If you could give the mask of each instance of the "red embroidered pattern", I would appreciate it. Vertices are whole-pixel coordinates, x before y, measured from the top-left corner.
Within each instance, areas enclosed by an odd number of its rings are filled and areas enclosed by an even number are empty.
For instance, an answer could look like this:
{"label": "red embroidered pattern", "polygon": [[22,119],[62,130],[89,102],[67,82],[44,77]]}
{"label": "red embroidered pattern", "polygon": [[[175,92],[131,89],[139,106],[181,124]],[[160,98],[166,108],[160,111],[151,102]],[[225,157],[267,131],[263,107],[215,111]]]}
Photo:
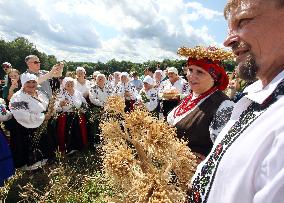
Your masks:
{"label": "red embroidered pattern", "polygon": [[198,102],[204,98],[217,90],[217,87],[214,87],[205,92],[200,95],[199,96],[199,97],[191,101],[193,94],[191,93],[185,98],[179,106],[175,109],[174,114],[174,118],[177,118],[175,117],[180,116],[187,112],[197,105]]}

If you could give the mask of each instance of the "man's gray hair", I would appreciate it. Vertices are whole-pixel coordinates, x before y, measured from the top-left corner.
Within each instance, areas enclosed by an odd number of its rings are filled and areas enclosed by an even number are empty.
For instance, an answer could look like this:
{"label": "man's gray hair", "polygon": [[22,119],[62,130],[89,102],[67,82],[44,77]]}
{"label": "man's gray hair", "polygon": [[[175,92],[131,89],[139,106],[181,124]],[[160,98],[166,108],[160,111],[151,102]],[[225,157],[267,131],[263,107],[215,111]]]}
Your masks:
{"label": "man's gray hair", "polygon": [[38,59],[38,56],[34,55],[29,55],[27,56],[26,56],[25,60],[26,64],[30,59],[36,59],[34,58]]}
{"label": "man's gray hair", "polygon": [[[227,3],[224,8],[224,16],[226,20],[227,20],[232,10],[237,8],[240,3],[240,1],[243,1],[241,0],[228,0]],[[284,6],[284,0],[272,0],[275,1],[276,5],[276,8],[283,8]],[[261,0],[264,1],[268,1],[266,0]]]}

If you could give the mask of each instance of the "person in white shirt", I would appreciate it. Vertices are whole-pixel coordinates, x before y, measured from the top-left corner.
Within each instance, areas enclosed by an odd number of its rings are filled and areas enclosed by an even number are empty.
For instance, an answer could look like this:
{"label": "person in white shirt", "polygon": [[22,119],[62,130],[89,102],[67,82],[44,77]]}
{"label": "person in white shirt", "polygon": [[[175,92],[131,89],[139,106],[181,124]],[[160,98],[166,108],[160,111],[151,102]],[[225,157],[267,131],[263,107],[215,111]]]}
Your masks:
{"label": "person in white shirt", "polygon": [[85,112],[87,109],[87,104],[85,99],[81,93],[74,88],[74,79],[70,77],[65,77],[62,83],[63,90],[59,94],[57,98],[56,105],[56,109],[59,114],[57,121],[57,133],[59,148],[60,151],[64,153],[70,154],[74,152],[82,149],[86,146],[87,142],[87,133]]}
{"label": "person in white shirt", "polygon": [[116,89],[116,87],[121,80],[121,72],[117,71],[113,73],[113,80],[111,81],[111,85],[114,90]]}
{"label": "person in white shirt", "polygon": [[225,47],[230,47],[236,56],[237,69],[241,79],[251,81],[255,78],[259,79],[245,89],[246,95],[236,103],[229,121],[217,137],[210,153],[204,161],[199,165],[195,174],[188,195],[188,202],[227,203],[284,203],[284,124],[283,120],[284,110],[284,31],[284,2],[279,0],[268,1],[258,0],[247,0],[241,1],[229,0],[224,11],[225,17],[228,21],[228,36],[224,43]]}
{"label": "person in white shirt", "polygon": [[140,91],[137,99],[138,103],[142,103],[146,108],[147,110],[157,117],[158,115],[157,107],[158,105],[158,92],[156,88],[154,88],[154,79],[148,75],[143,79],[144,88]]}
{"label": "person in white shirt", "polygon": [[161,70],[156,70],[154,74],[154,83],[155,81],[154,87],[158,89],[159,89],[164,77],[163,76],[163,71]]}
{"label": "person in white shirt", "polygon": [[94,71],[92,75],[93,78],[90,82],[90,86],[92,86],[96,84],[96,79],[99,73],[100,74],[101,74],[100,71]]}
{"label": "person in white shirt", "polygon": [[[164,117],[166,118],[168,114],[173,108],[177,106],[181,99],[185,98],[189,93],[190,89],[188,84],[186,80],[182,78],[178,75],[178,71],[177,69],[173,67],[169,67],[167,70],[169,79],[166,80],[162,82],[159,90],[159,94],[162,100],[162,109]],[[167,93],[175,93],[173,97],[169,98],[165,98],[163,95]]]}
{"label": "person in white shirt", "polygon": [[100,143],[100,139],[99,135],[101,132],[99,128],[99,124],[101,119],[101,113],[103,112],[103,108],[109,96],[113,95],[113,91],[111,87],[107,85],[106,80],[106,78],[104,74],[98,74],[96,80],[96,85],[92,86],[89,92],[89,97],[92,104],[93,104],[91,108],[92,108],[93,118],[93,122],[91,126],[89,126],[89,130],[92,135],[93,141],[94,144],[98,144]]}
{"label": "person in white shirt", "polygon": [[52,135],[48,135],[44,133],[40,135],[37,134],[37,130],[44,121],[49,119],[50,115],[44,113],[47,109],[49,101],[46,95],[37,89],[37,82],[38,78],[35,74],[26,73],[21,76],[21,80],[22,86],[21,90],[17,91],[12,97],[9,104],[9,108],[14,118],[9,121],[9,129],[11,136],[11,148],[13,156],[14,162],[16,168],[20,168],[28,170],[33,170],[46,163],[47,159],[54,157],[54,152],[56,148],[54,140]]}
{"label": "person in white shirt", "polygon": [[98,74],[96,80],[96,85],[90,88],[89,92],[89,96],[91,103],[98,107],[104,107],[104,105],[108,97],[112,95],[112,88],[108,86],[107,86],[106,82],[106,78],[104,74]]}
{"label": "person in white shirt", "polygon": [[89,88],[90,90],[91,85],[90,81],[86,79],[86,72],[84,68],[82,67],[77,67],[76,70],[76,75],[77,79],[74,82],[74,88],[80,92],[81,92],[82,95],[86,98],[88,98]]}
{"label": "person in white shirt", "polygon": [[135,87],[129,81],[129,77],[128,73],[124,72],[122,72],[121,75],[121,82],[118,83],[115,90],[115,94],[117,95],[125,98],[125,102],[126,108],[125,106],[125,111],[128,112],[134,109],[134,104],[135,104],[138,93]]}

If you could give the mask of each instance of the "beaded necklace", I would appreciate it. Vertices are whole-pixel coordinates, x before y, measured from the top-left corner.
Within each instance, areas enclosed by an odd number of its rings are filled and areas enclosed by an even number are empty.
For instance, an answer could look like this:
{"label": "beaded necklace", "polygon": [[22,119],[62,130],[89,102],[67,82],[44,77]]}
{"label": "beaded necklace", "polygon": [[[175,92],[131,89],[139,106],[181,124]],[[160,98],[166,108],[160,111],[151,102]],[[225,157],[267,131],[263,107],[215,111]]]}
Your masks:
{"label": "beaded necklace", "polygon": [[174,114],[174,118],[177,118],[175,117],[180,116],[192,109],[192,108],[196,106],[196,104],[202,100],[204,98],[217,90],[217,87],[214,87],[212,88],[198,96],[198,97],[192,100],[193,94],[192,92],[185,98],[179,106],[175,109]]}

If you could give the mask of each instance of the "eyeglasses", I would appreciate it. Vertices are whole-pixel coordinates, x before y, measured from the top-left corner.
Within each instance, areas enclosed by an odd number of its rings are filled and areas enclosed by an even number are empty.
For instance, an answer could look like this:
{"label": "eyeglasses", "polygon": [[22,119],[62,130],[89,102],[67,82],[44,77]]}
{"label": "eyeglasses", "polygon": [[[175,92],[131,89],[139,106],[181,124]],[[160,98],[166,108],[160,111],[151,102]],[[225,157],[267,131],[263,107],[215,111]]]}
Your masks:
{"label": "eyeglasses", "polygon": [[35,61],[32,63],[36,64],[40,64],[42,62],[38,61]]}

